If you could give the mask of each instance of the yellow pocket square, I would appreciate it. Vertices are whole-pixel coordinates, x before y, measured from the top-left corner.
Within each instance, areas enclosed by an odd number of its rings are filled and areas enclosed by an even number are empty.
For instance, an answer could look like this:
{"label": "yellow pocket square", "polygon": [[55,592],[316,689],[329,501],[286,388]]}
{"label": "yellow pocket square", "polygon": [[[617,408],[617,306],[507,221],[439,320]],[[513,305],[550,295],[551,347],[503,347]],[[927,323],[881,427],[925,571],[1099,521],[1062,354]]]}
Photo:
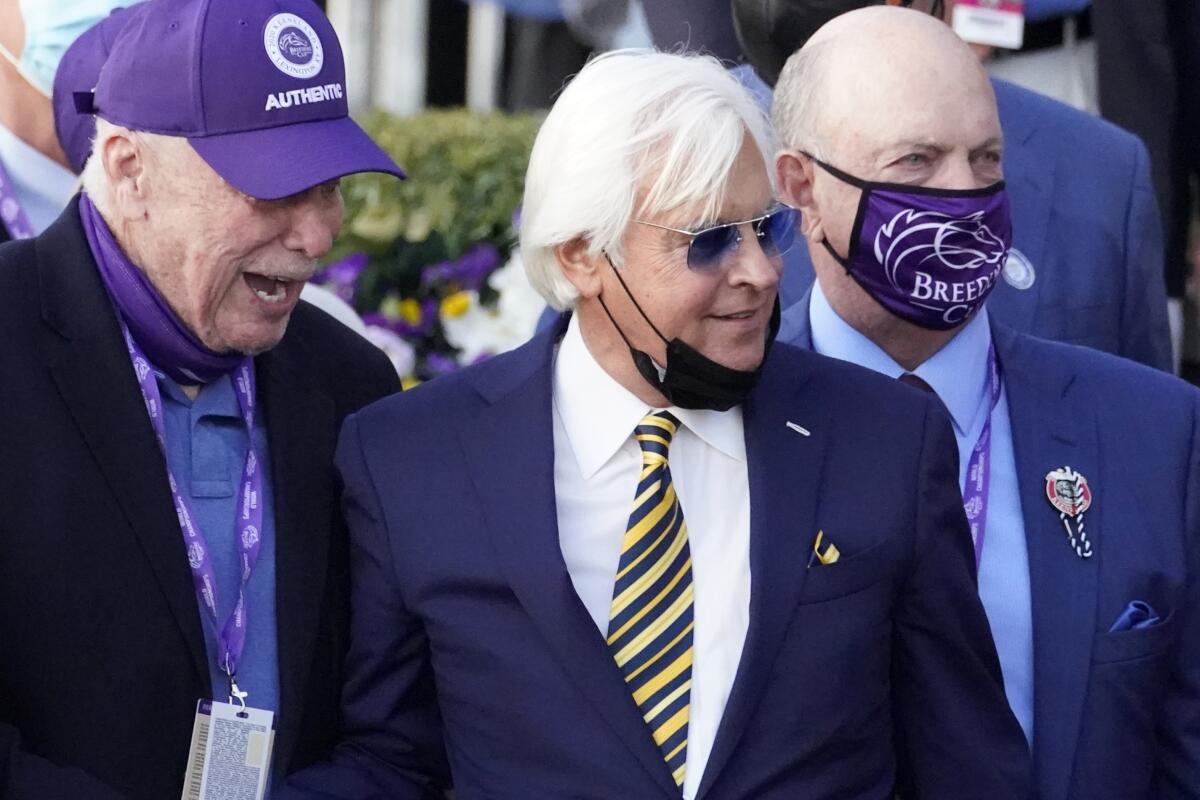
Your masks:
{"label": "yellow pocket square", "polygon": [[811,567],[815,561],[826,566],[836,563],[840,556],[840,552],[834,543],[824,541],[823,530],[819,530],[813,544],[813,551],[808,566]]}

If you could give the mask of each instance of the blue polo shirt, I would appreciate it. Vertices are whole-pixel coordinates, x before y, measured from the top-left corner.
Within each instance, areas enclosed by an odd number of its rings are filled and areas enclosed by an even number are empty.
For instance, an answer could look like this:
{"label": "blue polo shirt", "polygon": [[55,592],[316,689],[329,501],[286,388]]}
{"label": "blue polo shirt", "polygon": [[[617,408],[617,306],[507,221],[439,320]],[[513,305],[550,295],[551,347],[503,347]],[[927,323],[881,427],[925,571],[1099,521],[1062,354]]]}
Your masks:
{"label": "blue polo shirt", "polygon": [[[237,499],[249,441],[232,381],[227,376],[202,387],[193,402],[175,382],[156,370],[163,406],[169,466],[206,539],[217,582],[218,624],[223,627],[235,605],[241,572],[238,546],[235,539]],[[258,413],[252,436],[264,479],[262,496],[263,520],[260,554],[246,590],[247,638],[238,673],[238,687],[249,693],[246,702],[256,708],[279,711],[279,678],[276,625],[274,520],[272,474],[265,428]],[[214,700],[228,700],[228,679],[218,665],[217,634],[199,602]]]}

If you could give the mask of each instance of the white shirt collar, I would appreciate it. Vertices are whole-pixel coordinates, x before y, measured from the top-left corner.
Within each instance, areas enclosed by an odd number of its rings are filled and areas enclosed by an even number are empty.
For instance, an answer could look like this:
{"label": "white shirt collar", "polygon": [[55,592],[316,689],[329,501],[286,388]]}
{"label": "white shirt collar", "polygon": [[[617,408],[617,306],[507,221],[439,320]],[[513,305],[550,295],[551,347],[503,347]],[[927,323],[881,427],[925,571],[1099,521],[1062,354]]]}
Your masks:
{"label": "white shirt collar", "polygon": [[[600,366],[588,349],[581,333],[578,316],[573,315],[558,349],[554,367],[554,403],[584,478],[591,478],[631,437],[634,429],[645,415],[654,410],[621,385]],[[677,417],[683,425],[706,443],[732,458],[745,462],[746,458],[742,416],[740,406],[725,412],[685,409],[672,406],[667,409]]]}
{"label": "white shirt collar", "polygon": [[57,218],[75,191],[76,175],[26,143],[0,124],[0,162],[11,180],[19,201],[35,231],[40,233]]}
{"label": "white shirt collar", "polygon": [[[949,412],[960,434],[970,430],[988,388],[987,361],[991,338],[986,306],[941,349],[912,371],[934,390]],[[809,311],[813,349],[820,354],[852,362],[896,379],[907,371],[877,345],[843,320],[831,307],[817,282],[813,287]]]}

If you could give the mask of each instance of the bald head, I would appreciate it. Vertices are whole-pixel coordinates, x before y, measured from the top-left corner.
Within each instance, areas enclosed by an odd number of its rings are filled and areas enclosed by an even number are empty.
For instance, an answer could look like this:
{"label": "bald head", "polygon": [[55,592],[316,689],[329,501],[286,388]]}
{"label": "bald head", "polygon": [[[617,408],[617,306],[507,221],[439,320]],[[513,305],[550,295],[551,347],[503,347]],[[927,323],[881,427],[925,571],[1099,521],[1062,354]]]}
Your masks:
{"label": "bald head", "polygon": [[1002,181],[1002,135],[992,88],[974,53],[944,23],[919,12],[893,7],[870,7],[845,14],[827,23],[787,62],[775,90],[775,124],[785,149],[776,155],[776,175],[781,199],[801,211],[802,227],[820,287],[835,312],[909,369],[922,362],[951,338],[956,330],[927,330],[897,315],[865,290],[848,268],[861,229],[856,226],[864,196],[863,183],[898,185],[924,190],[979,193]]}
{"label": "bald head", "polygon": [[927,14],[899,7],[871,6],[838,16],[818,30],[805,46],[790,57],[775,88],[774,119],[779,136],[786,147],[811,151],[827,160],[838,160],[844,149],[856,149],[852,139],[868,139],[876,145],[899,138],[920,142],[932,138],[940,127],[966,114],[974,124],[985,125],[996,116],[994,98],[987,76],[974,53],[948,26]]}

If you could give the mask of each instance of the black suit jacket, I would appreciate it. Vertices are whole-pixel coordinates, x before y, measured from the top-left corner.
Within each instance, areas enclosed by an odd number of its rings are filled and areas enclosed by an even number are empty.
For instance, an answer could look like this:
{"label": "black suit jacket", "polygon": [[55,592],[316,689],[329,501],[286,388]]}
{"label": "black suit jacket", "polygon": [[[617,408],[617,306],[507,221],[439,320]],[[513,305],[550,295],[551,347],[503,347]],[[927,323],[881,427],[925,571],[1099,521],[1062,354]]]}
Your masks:
{"label": "black suit jacket", "polygon": [[[111,305],[100,279],[73,202],[40,238],[0,246],[0,799],[39,800],[123,797],[159,800],[179,797],[197,698],[212,697],[201,620],[164,467]],[[381,352],[322,312],[301,302],[280,345],[255,360],[273,467],[281,708],[277,717],[276,774],[288,773],[321,755],[336,738],[347,616],[346,532],[338,510],[340,487],[331,459],[343,417],[399,387],[395,372]]]}

